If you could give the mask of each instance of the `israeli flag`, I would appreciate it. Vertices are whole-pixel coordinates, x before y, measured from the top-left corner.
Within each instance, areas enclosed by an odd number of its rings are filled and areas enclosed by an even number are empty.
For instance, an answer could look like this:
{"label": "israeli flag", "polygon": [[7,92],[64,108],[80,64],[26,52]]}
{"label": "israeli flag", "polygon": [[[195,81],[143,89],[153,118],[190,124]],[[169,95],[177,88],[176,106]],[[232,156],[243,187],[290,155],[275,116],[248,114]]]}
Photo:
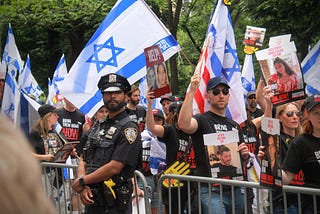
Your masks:
{"label": "israeli flag", "polygon": [[243,90],[245,100],[247,97],[248,92],[252,91],[256,91],[255,77],[254,74],[253,58],[252,55],[246,54],[242,70],[241,79]]}
{"label": "israeli flag", "polygon": [[61,88],[62,94],[76,106],[85,114],[92,116],[102,104],[102,96],[97,86],[100,77],[109,73],[116,73],[127,78],[131,85],[146,75],[146,65],[144,49],[153,45],[159,45],[165,59],[166,60],[181,49],[176,40],[143,0],[119,0],[112,9],[91,38],[71,68],[65,79],[58,84]]}
{"label": "israeli flag", "polygon": [[56,67],[55,71],[53,75],[52,82],[48,77],[48,92],[47,103],[52,104],[52,105],[55,104],[53,100],[56,95],[61,94],[61,91],[57,83],[64,80],[64,79],[68,72],[67,69],[65,58],[64,54],[63,54],[58,63]]}
{"label": "israeli flag", "polygon": [[305,83],[318,91],[320,91],[320,39],[318,42],[311,50],[304,59],[301,64],[302,72],[304,79]]}
{"label": "israeli flag", "polygon": [[7,71],[10,72],[12,77],[16,78],[17,75],[19,70],[21,70],[23,67],[23,63],[24,63],[21,58],[17,47],[16,45],[14,36],[13,31],[11,27],[11,24],[9,23],[8,33],[3,55],[2,60],[2,61],[6,63]]}
{"label": "israeli flag", "polygon": [[18,85],[19,89],[20,89],[29,96],[36,100],[38,103],[42,104],[44,101],[41,100],[41,96],[45,96],[43,91],[32,74],[31,71],[30,59],[29,55],[27,55],[27,59],[24,67],[23,70],[21,70],[19,74]]}
{"label": "israeli flag", "polygon": [[6,76],[4,89],[2,105],[1,110],[1,114],[5,115],[8,118],[16,125],[17,125],[18,117],[18,108],[20,97],[20,93],[15,79],[12,75],[12,73],[8,72]]}

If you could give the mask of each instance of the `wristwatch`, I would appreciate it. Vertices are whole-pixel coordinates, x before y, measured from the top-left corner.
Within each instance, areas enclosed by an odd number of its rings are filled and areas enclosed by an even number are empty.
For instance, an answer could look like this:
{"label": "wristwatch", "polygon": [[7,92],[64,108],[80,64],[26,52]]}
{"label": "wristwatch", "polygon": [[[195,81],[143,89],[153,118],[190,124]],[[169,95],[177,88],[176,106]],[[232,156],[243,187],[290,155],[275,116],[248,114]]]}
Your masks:
{"label": "wristwatch", "polygon": [[79,180],[79,184],[84,187],[85,186],[86,186],[84,179],[84,176],[82,176]]}

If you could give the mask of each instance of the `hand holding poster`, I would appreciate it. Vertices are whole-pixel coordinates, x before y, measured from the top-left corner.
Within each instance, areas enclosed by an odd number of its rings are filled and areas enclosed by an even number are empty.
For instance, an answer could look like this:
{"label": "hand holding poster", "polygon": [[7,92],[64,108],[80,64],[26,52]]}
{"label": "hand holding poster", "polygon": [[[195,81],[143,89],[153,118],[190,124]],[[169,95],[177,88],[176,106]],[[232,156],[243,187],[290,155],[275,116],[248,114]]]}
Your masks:
{"label": "hand holding poster", "polygon": [[[207,147],[209,163],[211,168],[211,176],[214,178],[219,178],[235,180],[243,180],[243,174],[241,161],[239,152],[238,151],[239,134],[237,130],[232,131],[217,133],[207,134],[203,135],[204,143]],[[231,187],[224,186],[223,189]]]}
{"label": "hand holding poster", "polygon": [[162,53],[159,46],[158,45],[156,46],[152,46],[145,49],[144,51],[146,58],[147,76],[146,74],[148,88],[152,88],[153,91],[156,98],[161,96],[162,95],[167,94],[171,92],[169,84],[168,76],[166,67]]}
{"label": "hand holding poster", "polygon": [[262,140],[262,144],[265,148],[265,155],[263,158],[261,166],[260,185],[270,188],[277,189],[282,189],[282,178],[280,148],[280,124],[278,119],[263,117],[261,120],[261,127],[262,129],[261,134]]}
{"label": "hand holding poster", "polygon": [[302,72],[301,74],[300,64],[298,60],[296,52],[296,48],[294,42],[288,43],[282,43],[278,46],[273,46],[263,50],[256,52],[256,56],[258,60],[264,76],[266,83],[273,90],[274,96],[270,99],[274,105],[278,105],[298,100],[304,99],[305,95],[303,85]]}

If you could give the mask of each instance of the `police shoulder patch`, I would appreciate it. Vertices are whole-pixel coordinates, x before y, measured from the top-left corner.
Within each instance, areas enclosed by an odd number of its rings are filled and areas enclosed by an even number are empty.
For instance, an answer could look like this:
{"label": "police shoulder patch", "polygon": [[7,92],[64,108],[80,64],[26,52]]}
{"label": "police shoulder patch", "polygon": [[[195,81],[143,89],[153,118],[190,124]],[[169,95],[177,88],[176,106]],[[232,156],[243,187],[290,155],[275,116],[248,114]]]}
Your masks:
{"label": "police shoulder patch", "polygon": [[124,130],[124,135],[129,143],[131,144],[135,141],[138,136],[138,130],[135,128],[127,128],[125,129]]}

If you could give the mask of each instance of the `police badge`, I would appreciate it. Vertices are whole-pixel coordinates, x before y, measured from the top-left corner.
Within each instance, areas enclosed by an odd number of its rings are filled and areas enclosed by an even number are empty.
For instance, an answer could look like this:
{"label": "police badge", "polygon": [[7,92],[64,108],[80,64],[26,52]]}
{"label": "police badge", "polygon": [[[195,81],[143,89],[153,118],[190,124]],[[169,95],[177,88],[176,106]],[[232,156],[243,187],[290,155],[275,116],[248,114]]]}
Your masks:
{"label": "police badge", "polygon": [[128,142],[131,144],[135,141],[138,135],[138,133],[137,129],[133,128],[127,128],[124,130],[124,134]]}

